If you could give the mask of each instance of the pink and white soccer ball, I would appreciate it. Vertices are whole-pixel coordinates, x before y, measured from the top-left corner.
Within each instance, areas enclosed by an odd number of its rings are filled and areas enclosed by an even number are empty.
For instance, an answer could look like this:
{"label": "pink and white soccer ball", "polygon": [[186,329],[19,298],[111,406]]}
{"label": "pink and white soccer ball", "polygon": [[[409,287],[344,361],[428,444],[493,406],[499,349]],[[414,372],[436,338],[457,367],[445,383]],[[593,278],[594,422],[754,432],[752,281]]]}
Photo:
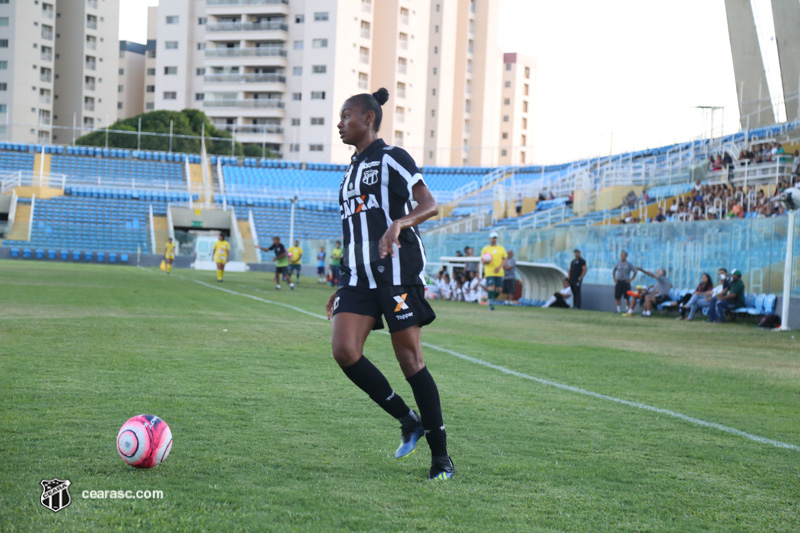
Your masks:
{"label": "pink and white soccer ball", "polygon": [[292,252],[289,252],[287,255],[287,256],[289,259],[293,259],[294,255]]}
{"label": "pink and white soccer ball", "polygon": [[159,465],[167,458],[172,446],[172,434],[168,425],[158,416],[142,414],[131,418],[122,425],[117,437],[117,450],[123,461],[132,466],[139,468],[149,468]]}
{"label": "pink and white soccer ball", "polygon": [[489,263],[493,260],[493,256],[491,253],[487,252],[482,255],[482,260],[484,264],[488,264]]}

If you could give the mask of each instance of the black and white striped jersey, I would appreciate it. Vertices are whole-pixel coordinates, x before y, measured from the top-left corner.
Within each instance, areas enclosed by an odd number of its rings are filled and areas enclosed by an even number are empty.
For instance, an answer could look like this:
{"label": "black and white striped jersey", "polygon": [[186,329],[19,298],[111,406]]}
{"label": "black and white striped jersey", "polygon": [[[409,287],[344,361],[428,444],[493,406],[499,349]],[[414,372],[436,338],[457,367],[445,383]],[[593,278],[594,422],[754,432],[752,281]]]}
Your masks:
{"label": "black and white striped jersey", "polygon": [[373,289],[381,286],[424,285],[425,252],[418,229],[414,227],[402,230],[399,237],[401,247],[395,250],[395,258],[388,255],[381,260],[379,254],[379,241],[393,221],[411,212],[412,186],[424,180],[412,157],[402,148],[387,145],[382,139],[378,139],[360,154],[354,155],[342,182],[339,195],[340,210],[343,226],[343,253],[340,285]]}

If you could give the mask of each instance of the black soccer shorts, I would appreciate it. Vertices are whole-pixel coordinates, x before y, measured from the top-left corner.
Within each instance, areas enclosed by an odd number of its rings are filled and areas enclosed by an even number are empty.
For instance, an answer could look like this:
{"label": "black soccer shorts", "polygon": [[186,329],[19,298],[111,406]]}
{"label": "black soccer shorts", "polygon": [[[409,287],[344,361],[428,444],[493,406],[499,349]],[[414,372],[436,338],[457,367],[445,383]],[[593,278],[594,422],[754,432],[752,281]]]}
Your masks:
{"label": "black soccer shorts", "polygon": [[623,299],[627,297],[627,292],[631,290],[631,286],[629,281],[623,280],[617,280],[615,287],[615,299],[618,300]]}
{"label": "black soccer shorts", "polygon": [[385,317],[390,333],[394,333],[415,325],[424,326],[430,324],[437,316],[424,297],[424,286],[389,286],[372,289],[367,289],[356,287],[340,287],[336,294],[333,307],[333,315],[344,312],[373,317],[376,322],[372,329],[377,330],[385,328],[381,317]]}

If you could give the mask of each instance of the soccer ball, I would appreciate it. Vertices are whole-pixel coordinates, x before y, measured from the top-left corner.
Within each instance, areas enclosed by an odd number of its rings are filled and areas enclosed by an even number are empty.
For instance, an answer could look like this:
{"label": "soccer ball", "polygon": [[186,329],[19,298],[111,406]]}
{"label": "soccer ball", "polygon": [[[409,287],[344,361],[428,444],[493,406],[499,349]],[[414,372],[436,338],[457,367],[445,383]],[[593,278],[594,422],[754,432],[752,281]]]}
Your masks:
{"label": "soccer ball", "polygon": [[287,256],[289,259],[293,259],[293,253],[289,252],[287,255]]}
{"label": "soccer ball", "polygon": [[172,446],[172,436],[170,428],[162,419],[156,416],[143,414],[131,418],[122,425],[117,437],[117,450],[123,461],[132,466],[139,468],[150,468],[161,463],[167,458]]}
{"label": "soccer ball", "polygon": [[493,258],[493,255],[490,253],[488,252],[482,255],[482,262],[485,264],[487,264],[491,262]]}

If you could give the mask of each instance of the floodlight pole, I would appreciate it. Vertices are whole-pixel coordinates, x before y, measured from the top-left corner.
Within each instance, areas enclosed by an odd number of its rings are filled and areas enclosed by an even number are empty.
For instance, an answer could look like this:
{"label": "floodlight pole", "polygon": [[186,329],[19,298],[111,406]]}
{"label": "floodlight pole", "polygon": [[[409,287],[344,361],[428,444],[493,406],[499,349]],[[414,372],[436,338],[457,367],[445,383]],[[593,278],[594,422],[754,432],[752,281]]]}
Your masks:
{"label": "floodlight pole", "polygon": [[297,196],[292,197],[290,200],[291,205],[290,210],[290,222],[289,243],[292,247],[294,240],[294,234],[295,212],[295,205],[298,200]]}
{"label": "floodlight pole", "polygon": [[784,272],[782,308],[781,317],[781,325],[779,329],[782,331],[789,331],[789,320],[791,296],[791,284],[793,260],[795,217],[796,210],[790,210],[788,213],[788,220],[787,243]]}

